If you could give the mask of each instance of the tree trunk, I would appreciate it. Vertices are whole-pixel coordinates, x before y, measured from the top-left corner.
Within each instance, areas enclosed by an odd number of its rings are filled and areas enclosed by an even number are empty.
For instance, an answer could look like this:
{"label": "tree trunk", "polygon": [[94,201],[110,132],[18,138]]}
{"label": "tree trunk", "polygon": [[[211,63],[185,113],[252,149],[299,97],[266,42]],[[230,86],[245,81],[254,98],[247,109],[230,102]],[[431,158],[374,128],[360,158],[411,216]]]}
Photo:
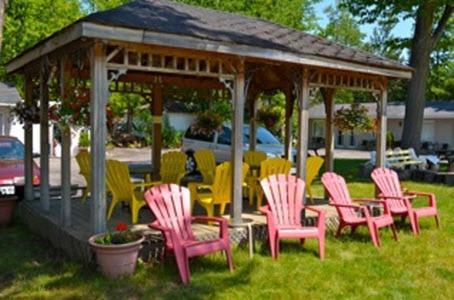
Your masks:
{"label": "tree trunk", "polygon": [[8,0],[0,0],[0,50],[2,49],[3,37],[3,29],[6,12],[6,9],[8,4]]}
{"label": "tree trunk", "polygon": [[414,73],[408,85],[404,126],[402,136],[401,147],[406,148],[412,147],[417,151],[420,147],[425,104],[425,95],[427,82],[427,78],[430,64],[430,54],[432,50],[432,28],[434,19],[435,5],[428,1],[419,6],[417,13],[414,36],[412,42],[410,61],[410,66],[414,68]]}

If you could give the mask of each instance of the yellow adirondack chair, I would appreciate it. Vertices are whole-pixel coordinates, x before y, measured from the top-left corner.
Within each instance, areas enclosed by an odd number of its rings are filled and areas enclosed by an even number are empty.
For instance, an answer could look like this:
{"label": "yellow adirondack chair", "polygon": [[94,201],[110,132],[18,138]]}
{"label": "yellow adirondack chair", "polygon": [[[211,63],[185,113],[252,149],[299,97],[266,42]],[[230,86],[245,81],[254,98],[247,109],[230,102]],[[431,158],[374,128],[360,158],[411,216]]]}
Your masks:
{"label": "yellow adirondack chair", "polygon": [[194,157],[197,165],[197,169],[201,172],[203,179],[203,183],[206,184],[212,184],[214,179],[215,171],[216,167],[216,163],[214,154],[212,150],[205,149],[201,149],[196,151],[195,150]]}
{"label": "yellow adirondack chair", "polygon": [[324,162],[324,159],[319,156],[312,156],[308,158],[307,157],[306,166],[306,190],[311,201],[313,204],[313,193],[311,187],[313,181],[319,173],[320,170]]}
{"label": "yellow adirondack chair", "polygon": [[267,154],[261,151],[256,151],[250,150],[245,152],[244,153],[244,162],[248,164],[252,170],[252,168],[259,168],[262,161],[266,160],[267,158]]}
{"label": "yellow adirondack chair", "polygon": [[[220,215],[224,214],[226,205],[230,203],[231,199],[231,182],[232,170],[230,162],[225,162],[215,168],[215,173],[213,185],[201,184],[194,186],[196,189],[194,192],[195,196],[195,200],[207,211],[207,216],[214,216],[214,209],[215,205],[220,205],[219,212]],[[245,163],[243,163],[242,171],[243,181],[250,167]]]}
{"label": "yellow adirondack chair", "polygon": [[186,164],[187,156],[183,152],[177,151],[171,151],[163,154],[161,158],[160,181],[149,182],[151,181],[149,176],[147,176],[146,181],[156,185],[164,183],[168,184],[173,183],[179,185],[181,180],[186,173]]}
{"label": "yellow adirondack chair", "polygon": [[132,183],[131,180],[128,166],[126,163],[115,160],[107,160],[106,167],[106,180],[109,191],[111,193],[112,199],[109,208],[107,218],[110,219],[116,205],[120,202],[127,202],[130,206],[132,223],[134,224],[138,222],[138,215],[140,208],[146,205],[143,194],[144,194],[143,189],[153,185],[153,183]]}
{"label": "yellow adirondack chair", "polygon": [[257,195],[257,210],[262,206],[263,198],[263,191],[259,185],[259,181],[272,175],[281,174],[289,174],[291,169],[292,164],[289,160],[282,158],[269,158],[261,163],[259,180],[256,182],[254,187]]}
{"label": "yellow adirondack chair", "polygon": [[260,167],[261,162],[267,159],[267,154],[261,151],[256,151],[251,150],[244,152],[244,162],[248,164],[250,167],[246,181],[248,187],[249,195],[249,202],[252,206],[255,193],[255,189],[257,188],[258,184],[258,171]]}
{"label": "yellow adirondack chair", "polygon": [[89,152],[83,151],[84,152],[79,152],[75,157],[79,167],[80,171],[79,173],[82,175],[86,182],[86,187],[83,191],[83,194],[81,199],[84,203],[91,192],[91,157]]}

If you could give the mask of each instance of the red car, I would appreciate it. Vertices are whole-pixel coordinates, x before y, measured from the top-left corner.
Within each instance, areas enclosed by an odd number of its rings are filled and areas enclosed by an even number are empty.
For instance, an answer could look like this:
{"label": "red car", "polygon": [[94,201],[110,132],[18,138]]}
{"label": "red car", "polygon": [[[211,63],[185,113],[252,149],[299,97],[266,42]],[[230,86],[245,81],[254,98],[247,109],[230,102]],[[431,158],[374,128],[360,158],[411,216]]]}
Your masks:
{"label": "red car", "polygon": [[[8,136],[0,136],[0,195],[7,195],[16,194],[22,200],[25,180],[24,167],[24,157],[25,155],[24,146],[17,138]],[[40,181],[40,170],[34,161],[33,163],[33,180],[32,178],[33,185],[39,185]]]}

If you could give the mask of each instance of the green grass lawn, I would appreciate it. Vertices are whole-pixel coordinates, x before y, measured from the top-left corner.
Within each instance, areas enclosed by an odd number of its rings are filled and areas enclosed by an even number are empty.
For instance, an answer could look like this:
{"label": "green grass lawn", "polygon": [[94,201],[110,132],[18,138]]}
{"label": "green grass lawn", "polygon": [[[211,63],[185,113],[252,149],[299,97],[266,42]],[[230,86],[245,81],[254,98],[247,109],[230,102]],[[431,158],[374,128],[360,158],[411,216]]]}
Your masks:
{"label": "green grass lawn", "polygon": [[[140,263],[134,276],[117,280],[105,279],[94,270],[67,259],[47,243],[31,233],[17,221],[14,226],[0,230],[0,298],[101,298],[126,299],[187,298],[253,299],[260,298],[289,299],[310,297],[316,299],[352,298],[357,299],[371,298],[384,299],[454,299],[454,187],[406,182],[405,187],[416,190],[436,192],[442,225],[440,229],[435,228],[433,219],[422,219],[422,235],[413,237],[408,226],[399,226],[399,242],[393,241],[390,230],[381,230],[383,247],[379,250],[374,249],[364,227],[353,236],[347,233],[339,239],[335,239],[332,232],[327,233],[326,260],[322,262],[318,259],[316,242],[309,239],[303,249],[297,242],[288,241],[282,244],[279,261],[272,261],[264,244],[257,242],[257,251],[253,260],[249,259],[245,248],[234,249],[235,272],[230,273],[221,254],[194,259],[191,263],[192,281],[189,286],[181,286],[174,262],[169,260],[164,264]],[[356,179],[359,161],[344,161],[337,162],[336,166],[349,179],[351,192],[354,197],[373,196],[373,185],[366,181]],[[322,194],[322,187],[317,183],[315,191]]]}

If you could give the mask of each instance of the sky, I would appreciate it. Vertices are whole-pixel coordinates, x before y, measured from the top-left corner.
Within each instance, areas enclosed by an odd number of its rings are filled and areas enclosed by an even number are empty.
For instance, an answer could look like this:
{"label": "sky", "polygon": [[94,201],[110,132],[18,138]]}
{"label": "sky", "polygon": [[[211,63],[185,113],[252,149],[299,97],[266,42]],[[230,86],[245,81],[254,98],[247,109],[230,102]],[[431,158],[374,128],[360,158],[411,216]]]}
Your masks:
{"label": "sky", "polygon": [[[410,20],[403,20],[398,23],[394,29],[393,28],[392,34],[397,37],[401,37],[403,38],[412,36],[413,24]],[[330,6],[335,6],[336,0],[321,0],[315,7],[316,14],[319,19],[319,24],[323,27],[328,23],[327,15],[324,11],[326,7]],[[370,37],[374,28],[377,24],[365,24],[360,26],[361,31],[367,35],[367,37]]]}

